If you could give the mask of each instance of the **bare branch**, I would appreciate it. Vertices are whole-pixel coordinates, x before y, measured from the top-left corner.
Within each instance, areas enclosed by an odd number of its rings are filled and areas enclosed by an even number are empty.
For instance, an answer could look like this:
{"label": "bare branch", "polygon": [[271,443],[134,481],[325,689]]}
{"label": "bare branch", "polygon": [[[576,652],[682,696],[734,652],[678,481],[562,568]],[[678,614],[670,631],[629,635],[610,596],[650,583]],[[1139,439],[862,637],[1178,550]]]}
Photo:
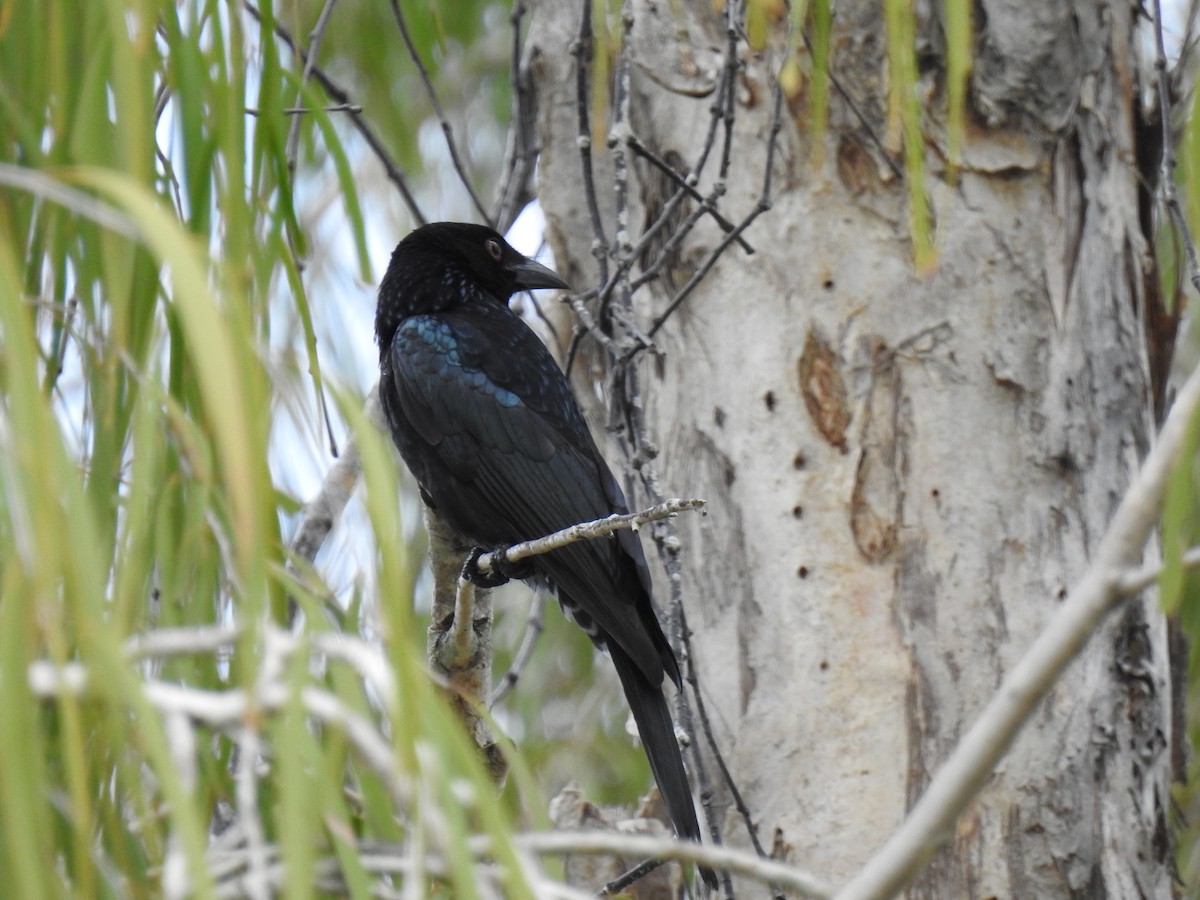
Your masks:
{"label": "bare branch", "polygon": [[725,249],[763,213],[770,209],[771,199],[772,174],[779,133],[782,126],[782,91],[778,76],[775,80],[772,120],[764,168],[763,185],[758,201],[749,215],[719,243],[660,315],[656,317],[647,335],[652,338],[667,320],[706,276]]}
{"label": "bare branch", "polygon": [[[297,96],[297,107],[303,101],[303,85],[311,78],[322,39],[331,19],[333,8],[337,0],[325,0],[317,22],[310,33],[307,53],[303,63],[300,86]],[[295,174],[299,140],[300,117],[296,116],[291,120],[286,143],[286,156],[288,172]],[[342,104],[342,109],[347,105]]]}
{"label": "bare branch", "polygon": [[[708,201],[688,180],[631,134],[627,141],[630,148],[641,158],[648,162],[665,175],[683,192],[705,205],[705,210],[727,235],[736,227],[715,209],[708,206]],[[744,238],[738,237],[737,242],[747,254],[754,254],[755,250]]]}
{"label": "bare branch", "polygon": [[489,225],[494,224],[475,191],[467,174],[454,139],[451,126],[443,108],[440,103],[428,72],[412,39],[399,4],[398,0],[391,0],[392,13],[411,58],[416,66],[426,90],[427,97],[441,125],[454,168],[480,216]]}
{"label": "bare branch", "polygon": [[[361,472],[361,461],[356,440],[352,439],[327,473],[317,495],[305,506],[303,518],[293,536],[289,549],[288,570],[296,572],[295,561],[300,560],[310,566],[344,510],[357,485]],[[364,415],[372,423],[381,428],[385,425],[376,383],[364,402]],[[297,607],[294,598],[289,598],[288,618],[290,623],[295,621]]]}
{"label": "bare branch", "polygon": [[[422,212],[409,186],[402,170],[359,110],[357,104],[352,103],[348,92],[343,89],[317,64],[311,67],[311,75],[335,102],[344,106],[355,129],[361,135],[384,168],[389,179],[396,187],[414,219],[423,226],[428,221]],[[308,55],[286,28],[276,21],[275,34],[307,64]],[[246,0],[243,7],[260,25],[262,21],[261,14],[253,3]]]}
{"label": "bare branch", "polygon": [[1200,264],[1187,220],[1179,200],[1175,182],[1176,157],[1171,129],[1170,89],[1164,44],[1161,0],[1154,0],[1154,27],[1156,46],[1155,70],[1157,74],[1162,134],[1162,178],[1164,198],[1171,217],[1183,241],[1187,257],[1189,278],[1194,289],[1200,292]]}
{"label": "bare branch", "polygon": [[[529,833],[513,838],[517,847],[541,855],[585,854],[630,856],[671,860],[708,866],[766,883],[776,884],[806,897],[823,898],[831,896],[831,887],[821,879],[794,867],[772,860],[764,859],[741,850],[663,837],[605,831],[555,831]],[[492,843],[488,838],[472,839],[471,846],[475,853],[486,853]]]}
{"label": "bare branch", "polygon": [[541,592],[535,588],[531,601],[524,634],[521,642],[510,666],[493,690],[488,702],[489,708],[493,707],[505,697],[516,685],[531,657],[536,643],[544,628],[543,617],[545,603]]}
{"label": "bare branch", "polygon": [[593,234],[592,255],[596,258],[601,282],[606,281],[608,276],[607,242],[598,204],[592,160],[592,144],[589,105],[589,72],[593,50],[592,11],[592,0],[583,0],[578,38],[571,45],[570,51],[576,62],[576,96],[578,127],[577,143],[580,154],[583,183]]}
{"label": "bare branch", "polygon": [[512,110],[507,139],[503,169],[504,173],[497,191],[496,209],[493,217],[498,231],[506,233],[524,206],[532,199],[530,187],[538,156],[536,119],[537,115],[536,91],[529,65],[521,44],[521,24],[527,9],[524,0],[515,0],[510,15],[511,38],[510,43],[510,83],[512,94]]}

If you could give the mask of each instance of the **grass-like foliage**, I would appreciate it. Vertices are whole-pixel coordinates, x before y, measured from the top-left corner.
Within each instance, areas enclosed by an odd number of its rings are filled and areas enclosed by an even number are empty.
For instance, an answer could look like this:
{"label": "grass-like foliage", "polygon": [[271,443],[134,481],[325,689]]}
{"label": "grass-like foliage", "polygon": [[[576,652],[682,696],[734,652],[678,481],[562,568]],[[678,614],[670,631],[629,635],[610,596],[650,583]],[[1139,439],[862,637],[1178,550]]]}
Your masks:
{"label": "grass-like foliage", "polygon": [[[302,268],[307,242],[294,205],[296,168],[285,107],[304,94],[299,60],[281,58],[268,2],[260,25],[236,3],[99,0],[80,4],[18,3],[0,6],[0,407],[0,885],[22,897],[196,896],[343,893],[360,895],[402,879],[422,895],[478,896],[483,885],[510,897],[529,893],[494,788],[424,671],[421,627],[412,619],[413,556],[401,535],[392,449],[345,404],[363,456],[368,510],[378,546],[381,644],[359,640],[353,614],[343,634],[323,609],[330,593],[304,565],[293,575],[279,524],[290,503],[273,483],[267,460],[272,413],[285,386],[267,366],[280,305],[303,325],[308,378],[321,385]],[[363,221],[338,131],[315,99],[299,126],[300,152],[328,160],[337,175],[363,279],[367,278]],[[295,637],[283,628],[289,596],[310,611],[306,633]],[[489,834],[486,872],[467,837]]]}

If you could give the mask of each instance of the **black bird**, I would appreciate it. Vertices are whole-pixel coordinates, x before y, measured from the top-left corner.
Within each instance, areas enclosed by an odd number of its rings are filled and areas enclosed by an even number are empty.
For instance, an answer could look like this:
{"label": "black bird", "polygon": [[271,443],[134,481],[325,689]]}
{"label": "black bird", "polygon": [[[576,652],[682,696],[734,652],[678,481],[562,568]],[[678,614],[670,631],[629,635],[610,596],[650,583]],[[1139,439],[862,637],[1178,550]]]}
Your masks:
{"label": "black bird", "polygon": [[[380,398],[394,442],[418,482],[424,498],[469,547],[495,548],[546,535],[571,525],[627,510],[623,494],[592,438],[563,373],[541,340],[507,305],[513,292],[522,289],[568,287],[554,271],[517,253],[495,230],[471,224],[436,223],[414,230],[397,245],[378,293],[376,337],[380,350]],[[664,674],[680,688],[680,671],[653,609],[648,568],[637,536],[625,529],[612,537],[580,542],[535,558],[517,575],[546,579],[555,587],[561,607],[612,657],[654,774],[678,835],[696,841],[701,835],[663,687]],[[701,868],[705,881],[715,887],[715,875]]]}

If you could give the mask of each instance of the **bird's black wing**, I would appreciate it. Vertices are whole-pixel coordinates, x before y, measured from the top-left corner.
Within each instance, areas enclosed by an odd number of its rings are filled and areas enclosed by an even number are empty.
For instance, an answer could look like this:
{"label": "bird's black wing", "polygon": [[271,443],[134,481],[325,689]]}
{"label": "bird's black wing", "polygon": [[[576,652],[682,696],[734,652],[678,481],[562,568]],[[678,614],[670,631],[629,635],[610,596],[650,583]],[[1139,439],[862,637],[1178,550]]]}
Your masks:
{"label": "bird's black wing", "polygon": [[[395,332],[385,368],[384,400],[402,454],[430,499],[455,530],[484,545],[501,545],[538,537],[576,523],[609,515],[621,495],[588,433],[561,371],[541,341],[517,316],[500,306],[407,318]],[[653,615],[640,567],[616,538],[575,543],[538,559],[535,564],[578,604],[608,640],[616,641],[655,686],[661,682],[665,656],[673,661]]]}

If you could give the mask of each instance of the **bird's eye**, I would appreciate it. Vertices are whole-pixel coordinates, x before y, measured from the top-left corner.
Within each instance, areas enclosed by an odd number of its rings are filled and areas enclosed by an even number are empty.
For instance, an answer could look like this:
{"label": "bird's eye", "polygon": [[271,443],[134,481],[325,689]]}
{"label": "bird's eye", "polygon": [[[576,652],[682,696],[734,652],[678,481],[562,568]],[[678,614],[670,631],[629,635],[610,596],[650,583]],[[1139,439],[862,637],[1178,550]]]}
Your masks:
{"label": "bird's eye", "polygon": [[485,244],[485,249],[494,261],[499,262],[502,257],[502,251],[499,243],[494,240],[488,240]]}

